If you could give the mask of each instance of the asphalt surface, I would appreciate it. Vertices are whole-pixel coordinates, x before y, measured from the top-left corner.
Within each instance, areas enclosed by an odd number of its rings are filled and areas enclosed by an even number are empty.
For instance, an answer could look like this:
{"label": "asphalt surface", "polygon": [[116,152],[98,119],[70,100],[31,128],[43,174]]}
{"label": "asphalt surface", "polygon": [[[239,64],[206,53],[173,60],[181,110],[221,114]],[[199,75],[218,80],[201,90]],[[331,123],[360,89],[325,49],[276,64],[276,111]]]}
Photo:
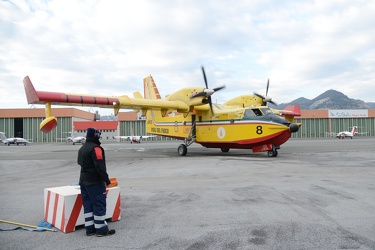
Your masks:
{"label": "asphalt surface", "polygon": [[[253,153],[247,150],[233,150],[224,154],[218,149],[207,149],[195,144],[189,147],[187,156],[181,158],[177,153],[178,142],[106,143],[102,144],[106,151],[108,172],[111,177],[116,177],[121,188],[121,203],[122,217],[120,221],[108,223],[110,228],[116,230],[116,235],[100,238],[95,236],[87,237],[82,226],[70,233],[44,231],[40,232],[22,230],[0,231],[0,249],[375,249],[375,138],[358,137],[353,139],[292,139],[282,146],[277,157],[271,158],[265,153]],[[37,225],[43,218],[44,188],[77,184],[80,169],[76,162],[77,151],[81,146],[62,143],[52,144],[35,144],[24,146],[0,146],[1,191],[0,196],[0,219],[32,225]],[[0,229],[12,229],[18,226],[0,222]]]}

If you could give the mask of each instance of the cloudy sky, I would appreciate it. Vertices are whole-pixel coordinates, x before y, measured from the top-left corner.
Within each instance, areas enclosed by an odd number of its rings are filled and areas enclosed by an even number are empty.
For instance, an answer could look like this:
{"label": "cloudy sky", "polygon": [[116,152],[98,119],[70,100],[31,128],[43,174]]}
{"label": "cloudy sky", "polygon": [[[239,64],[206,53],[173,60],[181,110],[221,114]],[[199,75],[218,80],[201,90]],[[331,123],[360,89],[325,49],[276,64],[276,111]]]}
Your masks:
{"label": "cloudy sky", "polygon": [[[253,0],[173,0],[117,0],[79,0],[22,0],[8,1],[0,0],[0,108],[28,108],[22,81],[27,74],[37,90],[72,93],[116,96],[129,95],[136,91],[143,93],[142,79],[146,76],[152,74],[162,96],[188,86],[204,86],[201,67],[205,67],[210,88],[225,85],[225,89],[215,94],[212,99],[220,103],[238,95],[256,92],[265,94],[267,79],[271,80],[268,94],[277,103],[289,102],[299,97],[313,98],[327,90],[334,89],[342,92],[351,98],[360,99],[366,102],[375,102],[375,0],[307,0],[303,1]],[[108,110],[99,109],[101,115]]]}

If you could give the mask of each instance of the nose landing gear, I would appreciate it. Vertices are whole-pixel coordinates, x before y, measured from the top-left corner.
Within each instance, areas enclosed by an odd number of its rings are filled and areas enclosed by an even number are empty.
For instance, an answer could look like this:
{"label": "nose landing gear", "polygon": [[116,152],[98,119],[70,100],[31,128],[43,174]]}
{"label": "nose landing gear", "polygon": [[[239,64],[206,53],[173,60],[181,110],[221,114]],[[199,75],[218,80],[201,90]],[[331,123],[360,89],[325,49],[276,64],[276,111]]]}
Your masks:
{"label": "nose landing gear", "polygon": [[278,154],[277,148],[278,149],[281,147],[273,146],[272,145],[272,150],[269,150],[268,152],[268,156],[271,157],[276,157]]}

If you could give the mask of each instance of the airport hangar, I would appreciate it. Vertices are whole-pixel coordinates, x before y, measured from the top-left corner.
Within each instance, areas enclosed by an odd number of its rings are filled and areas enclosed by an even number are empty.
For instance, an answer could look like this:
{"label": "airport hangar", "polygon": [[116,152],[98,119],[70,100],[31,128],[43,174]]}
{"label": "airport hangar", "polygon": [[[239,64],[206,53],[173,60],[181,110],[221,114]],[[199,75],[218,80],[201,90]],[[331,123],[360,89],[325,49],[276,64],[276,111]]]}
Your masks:
{"label": "airport hangar", "polygon": [[[58,126],[47,135],[39,130],[39,125],[45,118],[45,108],[30,108],[28,109],[0,109],[0,131],[5,133],[7,137],[20,137],[31,140],[33,142],[65,142],[71,131],[74,131],[74,136],[85,136],[86,129],[89,127],[94,127],[102,132],[102,141],[115,141],[114,136],[127,135],[146,135],[145,120],[137,112],[119,112],[117,116],[100,116],[97,112],[93,113],[75,108],[52,108],[52,114],[58,119]],[[351,131],[352,126],[357,126],[358,136],[375,136],[375,110],[365,109],[338,109],[336,110],[301,110],[301,116],[295,118],[295,122],[302,124],[300,130],[292,135],[293,138],[311,138],[334,137],[336,132],[345,131]],[[146,139],[159,141],[166,140],[175,140],[162,136]]]}

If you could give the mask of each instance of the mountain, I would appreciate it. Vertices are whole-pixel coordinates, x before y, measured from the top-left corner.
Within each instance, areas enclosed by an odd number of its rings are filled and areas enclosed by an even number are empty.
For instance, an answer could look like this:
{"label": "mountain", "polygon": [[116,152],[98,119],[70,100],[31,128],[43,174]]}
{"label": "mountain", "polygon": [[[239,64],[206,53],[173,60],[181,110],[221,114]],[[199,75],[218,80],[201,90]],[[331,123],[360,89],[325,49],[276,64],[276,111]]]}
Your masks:
{"label": "mountain", "polygon": [[289,103],[283,103],[278,105],[276,109],[282,109],[289,105],[300,105],[302,110],[337,109],[375,109],[375,102],[369,102],[367,103],[361,100],[352,99],[340,92],[332,89],[323,93],[315,98],[311,100],[303,97],[301,97]]}

